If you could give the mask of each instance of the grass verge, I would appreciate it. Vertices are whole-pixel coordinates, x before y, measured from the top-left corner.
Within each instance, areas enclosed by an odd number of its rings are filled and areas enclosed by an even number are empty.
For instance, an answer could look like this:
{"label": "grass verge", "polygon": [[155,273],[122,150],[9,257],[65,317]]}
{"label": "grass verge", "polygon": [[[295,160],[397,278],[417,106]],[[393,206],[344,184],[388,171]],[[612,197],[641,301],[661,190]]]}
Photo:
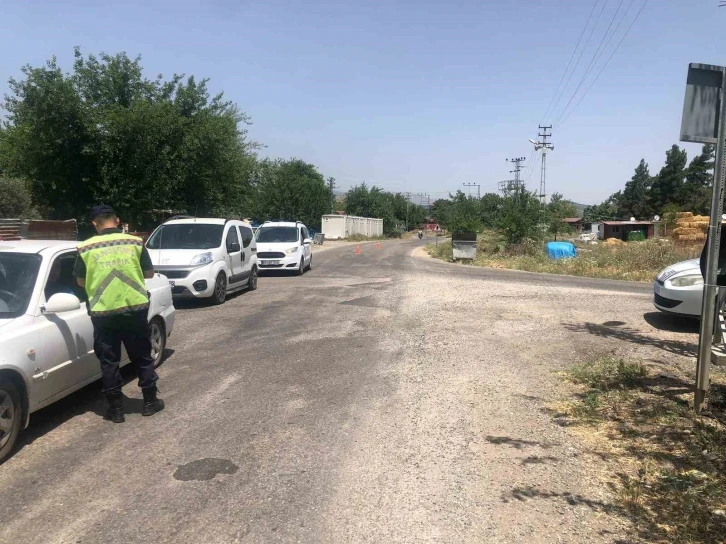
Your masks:
{"label": "grass verge", "polygon": [[[492,268],[513,269],[535,272],[571,275],[632,281],[650,282],[664,268],[677,262],[698,257],[701,250],[701,245],[687,245],[677,244],[667,240],[649,240],[641,242],[633,242],[616,245],[601,244],[577,248],[579,257],[555,261],[546,255],[543,244],[531,243],[507,248],[500,235],[493,231],[488,231],[479,235],[477,259],[471,264]],[[427,250],[432,257],[451,262],[451,242],[448,240],[437,245],[428,245]]]}
{"label": "grass verge", "polygon": [[[691,392],[691,381],[683,376],[656,374],[643,364],[610,358],[604,358],[571,367],[564,376],[576,389],[574,398],[557,407],[556,418],[580,436],[594,458],[603,461],[601,477],[612,490],[621,508],[633,520],[640,541],[658,543],[723,543],[726,533],[726,426],[723,419],[699,417],[692,413],[686,400]],[[711,402],[713,406],[723,408],[724,379],[721,373],[715,377]]]}

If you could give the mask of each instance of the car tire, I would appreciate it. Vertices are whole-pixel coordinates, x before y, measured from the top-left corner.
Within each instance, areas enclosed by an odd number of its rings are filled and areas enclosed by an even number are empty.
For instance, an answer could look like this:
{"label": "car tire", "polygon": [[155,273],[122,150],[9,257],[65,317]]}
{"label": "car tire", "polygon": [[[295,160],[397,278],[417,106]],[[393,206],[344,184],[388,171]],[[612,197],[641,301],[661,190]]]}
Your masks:
{"label": "car tire", "polygon": [[151,353],[155,368],[159,366],[163,361],[164,353],[167,339],[164,321],[161,317],[156,316],[149,322],[149,336],[151,344]]}
{"label": "car tire", "polygon": [[257,266],[253,266],[250,275],[248,282],[248,290],[250,291],[254,291],[257,289],[258,277],[258,271]]}
{"label": "car tire", "polygon": [[0,463],[2,463],[12,451],[20,431],[23,417],[20,392],[14,383],[10,380],[6,378],[0,377]]}
{"label": "car tire", "polygon": [[296,270],[296,274],[299,276],[301,276],[305,273],[304,256],[300,258],[302,259],[301,260],[298,269]]}
{"label": "car tire", "polygon": [[313,260],[311,255],[310,260],[307,269],[308,271],[312,271],[313,266],[312,268]]}
{"label": "car tire", "polygon": [[224,303],[226,299],[227,289],[227,280],[226,276],[224,272],[220,272],[215,280],[215,284],[213,293],[211,297],[211,303],[214,305],[220,305]]}

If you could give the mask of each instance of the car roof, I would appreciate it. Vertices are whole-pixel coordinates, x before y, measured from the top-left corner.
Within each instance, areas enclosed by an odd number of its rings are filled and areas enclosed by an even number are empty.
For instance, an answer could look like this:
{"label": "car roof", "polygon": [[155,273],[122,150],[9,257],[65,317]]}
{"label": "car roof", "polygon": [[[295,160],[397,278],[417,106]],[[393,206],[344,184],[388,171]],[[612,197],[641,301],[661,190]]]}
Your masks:
{"label": "car roof", "polygon": [[291,227],[304,226],[303,222],[281,221],[277,222],[269,221],[259,226],[259,228],[272,226],[275,227],[280,226]]}
{"label": "car roof", "polygon": [[250,226],[249,223],[241,220],[234,219],[212,218],[184,218],[182,219],[172,219],[167,221],[163,223],[164,225],[183,224],[208,224],[223,225],[227,223],[236,223],[241,224],[246,226]]}
{"label": "car roof", "polygon": [[72,249],[76,249],[79,242],[75,241],[59,240],[16,240],[12,241],[0,241],[0,252],[10,252],[34,254],[40,253],[45,250],[50,248],[55,250]]}

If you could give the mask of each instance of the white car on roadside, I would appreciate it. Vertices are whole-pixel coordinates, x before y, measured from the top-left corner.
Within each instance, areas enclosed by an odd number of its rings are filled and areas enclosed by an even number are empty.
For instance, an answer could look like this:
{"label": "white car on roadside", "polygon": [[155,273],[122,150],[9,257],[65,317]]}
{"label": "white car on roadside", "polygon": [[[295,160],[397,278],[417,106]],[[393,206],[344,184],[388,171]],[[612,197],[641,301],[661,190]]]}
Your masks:
{"label": "white car on roadside", "polygon": [[259,227],[256,234],[259,264],[261,270],[294,270],[298,275],[302,275],[307,270],[312,270],[312,241],[307,227],[301,222],[268,222]]}
{"label": "white car on roadside", "polygon": [[662,312],[690,317],[700,317],[704,284],[701,272],[699,259],[693,259],[677,263],[664,269],[657,277],[654,283],[654,306]]}
{"label": "white car on roadside", "polygon": [[[77,254],[77,243],[70,241],[24,241],[0,241],[0,462],[10,453],[20,431],[28,425],[30,414],[101,378],[100,364],[93,350],[93,327],[86,307],[84,290],[78,286],[72,274]],[[150,295],[149,329],[155,365],[161,362],[167,339],[173,329],[175,312],[168,280],[158,275],[145,281]],[[123,366],[129,362],[124,355]]]}
{"label": "white car on roadside", "polygon": [[244,289],[256,290],[258,278],[258,264],[256,244],[251,226],[243,221],[212,218],[185,218],[169,220],[157,228],[148,239],[146,245],[156,272],[163,274],[168,278],[174,296],[209,300],[214,304],[223,304],[228,294]]}

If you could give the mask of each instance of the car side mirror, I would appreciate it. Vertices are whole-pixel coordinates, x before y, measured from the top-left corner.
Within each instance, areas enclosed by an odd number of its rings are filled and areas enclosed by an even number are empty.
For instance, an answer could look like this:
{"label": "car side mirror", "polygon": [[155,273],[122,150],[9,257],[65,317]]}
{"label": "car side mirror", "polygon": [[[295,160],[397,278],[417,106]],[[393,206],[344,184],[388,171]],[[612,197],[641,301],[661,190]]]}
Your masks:
{"label": "car side mirror", "polygon": [[312,243],[312,240],[309,238],[305,238],[303,241],[303,245],[307,245]]}
{"label": "car side mirror", "polygon": [[241,250],[239,242],[231,242],[228,246],[228,253],[233,253],[238,252]]}
{"label": "car side mirror", "polygon": [[45,305],[41,306],[41,312],[45,314],[52,314],[72,311],[80,309],[81,303],[78,297],[72,294],[66,293],[57,293],[52,295]]}

